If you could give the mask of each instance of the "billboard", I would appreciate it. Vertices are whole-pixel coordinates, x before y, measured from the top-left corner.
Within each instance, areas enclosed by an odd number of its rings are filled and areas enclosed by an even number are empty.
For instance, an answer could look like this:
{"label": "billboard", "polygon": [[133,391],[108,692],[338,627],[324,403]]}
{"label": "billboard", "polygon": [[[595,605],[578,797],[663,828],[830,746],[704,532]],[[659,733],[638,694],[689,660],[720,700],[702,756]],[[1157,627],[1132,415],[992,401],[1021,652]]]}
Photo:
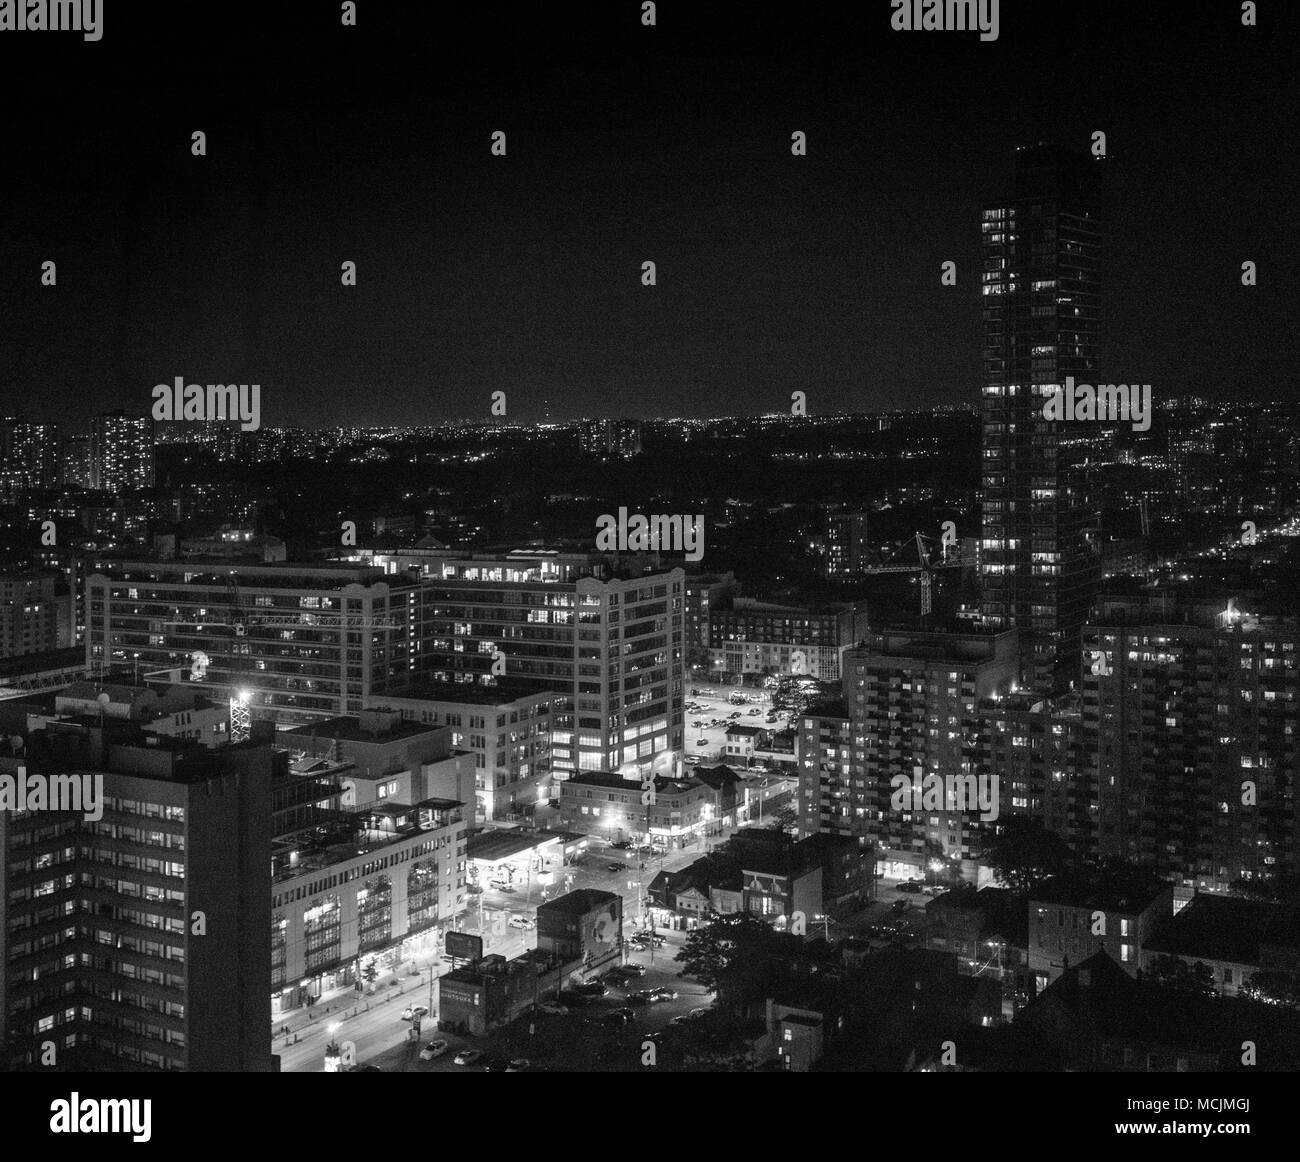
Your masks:
{"label": "billboard", "polygon": [[452,931],[447,931],[445,941],[445,954],[461,959],[474,960],[482,959],[483,954],[483,940],[481,936]]}

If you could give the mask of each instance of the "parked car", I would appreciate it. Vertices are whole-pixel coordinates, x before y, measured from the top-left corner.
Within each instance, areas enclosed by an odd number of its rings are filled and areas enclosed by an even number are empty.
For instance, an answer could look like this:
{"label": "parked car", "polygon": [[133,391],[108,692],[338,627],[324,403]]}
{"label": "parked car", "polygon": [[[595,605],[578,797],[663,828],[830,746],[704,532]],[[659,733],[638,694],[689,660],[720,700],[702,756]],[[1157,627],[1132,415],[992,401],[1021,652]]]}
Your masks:
{"label": "parked car", "polygon": [[599,981],[590,981],[573,987],[572,991],[583,996],[599,998],[605,996],[608,991],[607,986]]}
{"label": "parked car", "polygon": [[466,1066],[475,1065],[483,1059],[484,1055],[484,1051],[474,1048],[466,1048],[457,1053],[453,1060],[456,1065]]}
{"label": "parked car", "polygon": [[571,989],[561,990],[560,997],[561,1006],[577,1007],[589,1005],[594,998],[575,991]]}
{"label": "parked car", "polygon": [[563,1016],[568,1014],[570,1010],[564,1005],[555,1001],[548,1001],[538,1005],[538,1011],[545,1014],[552,1015]]}
{"label": "parked car", "polygon": [[485,1072],[504,1072],[509,1071],[509,1060],[501,1057],[488,1057],[484,1063]]}
{"label": "parked car", "polygon": [[653,1003],[655,999],[652,994],[652,990],[640,990],[628,994],[627,1001],[629,1005],[638,1006],[644,1006]]}
{"label": "parked car", "polygon": [[757,716],[763,713],[760,709],[756,708],[752,708],[749,712],[749,716]]}
{"label": "parked car", "polygon": [[510,1061],[505,1072],[517,1072],[528,1071],[531,1067],[531,1060],[524,1058],[517,1058]]}
{"label": "parked car", "polygon": [[409,1006],[401,1013],[401,1019],[405,1021],[409,1021],[427,1016],[430,1010],[427,1006],[418,1004]]}
{"label": "parked car", "polygon": [[687,1020],[693,1021],[702,1019],[709,1016],[712,1011],[710,1007],[702,1006],[691,1010],[686,1015]]}
{"label": "parked car", "polygon": [[920,893],[923,889],[919,883],[909,881],[898,884],[897,889],[901,893],[915,894]]}
{"label": "parked car", "polygon": [[665,987],[661,987],[650,990],[654,1001],[665,1001],[676,1000],[679,994],[676,990]]}
{"label": "parked car", "polygon": [[421,1050],[419,1055],[420,1059],[425,1061],[432,1060],[443,1055],[449,1051],[449,1044],[446,1040],[436,1039],[428,1042]]}
{"label": "parked car", "polygon": [[639,977],[645,975],[648,970],[646,966],[635,963],[629,963],[621,967],[622,971],[633,976]]}

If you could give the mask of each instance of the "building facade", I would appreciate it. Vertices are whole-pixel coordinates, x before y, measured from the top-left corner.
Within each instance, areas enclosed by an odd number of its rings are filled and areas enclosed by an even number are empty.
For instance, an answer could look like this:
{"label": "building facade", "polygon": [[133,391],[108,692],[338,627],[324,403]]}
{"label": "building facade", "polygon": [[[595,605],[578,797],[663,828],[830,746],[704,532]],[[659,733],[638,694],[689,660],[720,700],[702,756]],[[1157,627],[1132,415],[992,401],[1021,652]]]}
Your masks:
{"label": "building facade", "polygon": [[1099,579],[1097,536],[1099,521],[1087,468],[1099,437],[1097,427],[1044,419],[1046,396],[1070,376],[1080,383],[1097,383],[1101,321],[1100,248],[1095,161],[1036,144],[1016,151],[1014,195],[982,212],[984,351],[983,367],[981,584],[984,622],[994,630],[1018,628],[1025,657],[1024,678],[1037,691],[1063,690],[1074,673],[1082,626]]}

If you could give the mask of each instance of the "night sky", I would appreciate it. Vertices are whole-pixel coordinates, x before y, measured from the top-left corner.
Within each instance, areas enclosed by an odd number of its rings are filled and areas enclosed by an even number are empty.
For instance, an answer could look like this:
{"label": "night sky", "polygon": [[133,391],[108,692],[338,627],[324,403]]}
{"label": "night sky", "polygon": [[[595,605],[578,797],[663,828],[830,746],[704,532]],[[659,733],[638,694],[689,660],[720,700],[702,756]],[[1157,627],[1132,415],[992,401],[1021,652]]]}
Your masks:
{"label": "night sky", "polygon": [[[447,5],[359,1],[359,27],[343,29],[334,0],[212,5],[209,25],[185,24],[174,5],[106,0],[104,40],[87,44],[75,33],[0,33],[0,382],[5,409],[84,428],[90,412],[119,407],[145,414],[156,382],[260,382],[263,425],[422,424],[460,417],[487,420],[491,391],[506,390],[511,420],[608,415],[706,416],[788,410],[791,390],[805,389],[813,413],[977,401],[980,368],[979,207],[1009,190],[1013,147],[1040,138],[1086,150],[1093,129],[1106,131],[1106,377],[1152,383],[1154,396],[1292,398],[1297,367],[1295,33],[1277,26],[1286,4],[1261,4],[1261,28],[1242,29],[1238,4],[1002,2],[999,41],[983,44],[975,33],[893,33],[887,0],[846,5],[661,2],[657,28],[642,28],[639,2]],[[1259,262],[1259,287],[1240,287],[1242,260]],[[39,285],[43,260],[58,262],[58,288]],[[958,261],[958,287],[939,285],[943,260]],[[192,130],[207,131],[208,157],[190,156]],[[342,261],[358,263],[358,287],[340,286]],[[489,155],[490,133],[508,133],[507,157]],[[808,157],[791,157],[792,131],[808,133]],[[641,286],[640,263],[657,262],[658,286]]]}

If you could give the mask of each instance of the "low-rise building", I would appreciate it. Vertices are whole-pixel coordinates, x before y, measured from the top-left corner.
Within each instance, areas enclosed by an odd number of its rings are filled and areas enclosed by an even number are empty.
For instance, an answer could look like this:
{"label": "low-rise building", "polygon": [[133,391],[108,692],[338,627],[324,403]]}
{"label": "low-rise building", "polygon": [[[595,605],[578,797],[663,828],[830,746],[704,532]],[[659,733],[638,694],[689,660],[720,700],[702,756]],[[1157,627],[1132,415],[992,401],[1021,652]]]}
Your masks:
{"label": "low-rise building", "polygon": [[1161,922],[1173,915],[1173,885],[1158,882],[1144,883],[1136,877],[1132,883],[1101,884],[1057,878],[1037,887],[1028,902],[1029,968],[1035,976],[1039,992],[1068,969],[1100,951],[1104,951],[1129,974],[1135,975],[1141,966],[1143,945]]}
{"label": "low-rise building", "polygon": [[576,962],[584,974],[594,973],[602,967],[618,962],[622,952],[623,901],[620,895],[596,889],[579,889],[540,904],[537,909],[537,949],[567,964]]}
{"label": "low-rise building", "polygon": [[499,955],[490,955],[469,966],[460,967],[442,976],[438,982],[438,1017],[440,1030],[482,1036],[524,1014],[540,1003],[557,996],[564,980],[564,965],[540,951],[531,950],[509,961]]}
{"label": "low-rise building", "polygon": [[607,772],[576,772],[560,785],[560,809],[563,825],[574,830],[601,836],[613,842],[628,840],[646,841],[669,850],[680,848],[709,832],[718,816],[719,791],[693,773],[681,778],[654,776],[654,802],[644,803],[642,782]]}
{"label": "low-rise building", "polygon": [[1215,990],[1222,996],[1237,996],[1256,973],[1296,973],[1300,966],[1300,913],[1295,906],[1237,897],[1222,897],[1200,893],[1174,915],[1163,919],[1147,939],[1141,950],[1142,969],[1150,972],[1163,957],[1174,957],[1190,967],[1202,963],[1212,976]]}
{"label": "low-rise building", "polygon": [[294,752],[341,761],[353,767],[345,781],[341,806],[350,808],[395,801],[408,804],[431,797],[449,799],[468,804],[473,800],[473,756],[453,746],[452,731],[448,727],[403,720],[396,711],[370,709],[353,716],[337,716],[279,732],[279,741]]}

